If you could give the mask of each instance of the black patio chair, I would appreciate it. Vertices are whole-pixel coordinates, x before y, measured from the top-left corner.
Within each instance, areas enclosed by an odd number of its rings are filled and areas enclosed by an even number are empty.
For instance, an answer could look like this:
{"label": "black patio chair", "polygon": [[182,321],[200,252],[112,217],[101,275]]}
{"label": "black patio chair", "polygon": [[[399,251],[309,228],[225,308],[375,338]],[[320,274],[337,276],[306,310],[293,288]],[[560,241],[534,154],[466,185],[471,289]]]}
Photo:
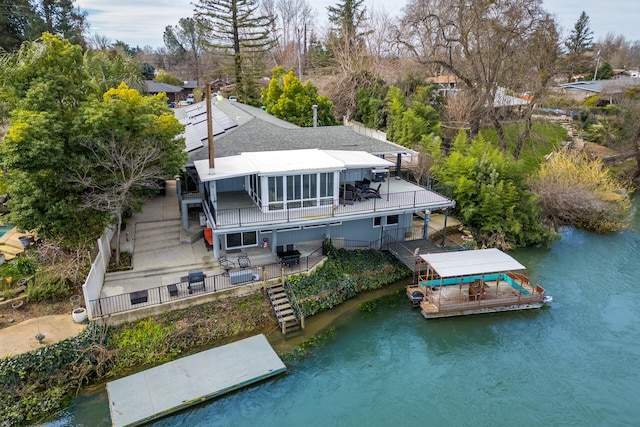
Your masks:
{"label": "black patio chair", "polygon": [[240,268],[247,268],[251,266],[251,262],[247,254],[240,254],[238,258],[238,264]]}
{"label": "black patio chair", "polygon": [[229,270],[230,270],[236,266],[234,262],[230,260],[228,260],[226,256],[221,256],[218,260],[220,267],[225,271],[224,274],[228,276]]}

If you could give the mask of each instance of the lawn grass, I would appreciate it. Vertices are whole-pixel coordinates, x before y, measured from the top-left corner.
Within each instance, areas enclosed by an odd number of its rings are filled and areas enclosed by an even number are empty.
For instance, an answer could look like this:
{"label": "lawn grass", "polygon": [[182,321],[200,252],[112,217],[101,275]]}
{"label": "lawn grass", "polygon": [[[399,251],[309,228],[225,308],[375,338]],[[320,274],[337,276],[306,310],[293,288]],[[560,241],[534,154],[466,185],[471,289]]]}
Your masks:
{"label": "lawn grass", "polygon": [[[520,154],[519,158],[526,166],[527,171],[532,172],[538,169],[545,156],[553,151],[561,141],[567,137],[567,132],[560,124],[543,121],[533,121],[530,135],[527,139]],[[504,132],[506,140],[508,152],[513,153],[516,147],[518,140],[518,135],[524,131],[524,122],[504,124]],[[493,128],[483,128],[480,133],[484,139],[493,143],[496,147],[499,145],[497,133]]]}

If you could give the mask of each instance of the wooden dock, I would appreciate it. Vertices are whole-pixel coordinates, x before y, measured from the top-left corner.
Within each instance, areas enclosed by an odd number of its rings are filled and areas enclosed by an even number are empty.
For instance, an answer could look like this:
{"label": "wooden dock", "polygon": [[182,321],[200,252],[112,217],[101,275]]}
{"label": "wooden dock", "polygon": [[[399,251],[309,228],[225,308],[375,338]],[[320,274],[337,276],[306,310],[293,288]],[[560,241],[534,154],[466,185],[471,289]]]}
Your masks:
{"label": "wooden dock", "polygon": [[140,425],[204,401],[284,372],[286,367],[270,345],[264,335],[258,335],[243,340],[185,357],[109,383],[107,385],[112,425],[116,427]]}

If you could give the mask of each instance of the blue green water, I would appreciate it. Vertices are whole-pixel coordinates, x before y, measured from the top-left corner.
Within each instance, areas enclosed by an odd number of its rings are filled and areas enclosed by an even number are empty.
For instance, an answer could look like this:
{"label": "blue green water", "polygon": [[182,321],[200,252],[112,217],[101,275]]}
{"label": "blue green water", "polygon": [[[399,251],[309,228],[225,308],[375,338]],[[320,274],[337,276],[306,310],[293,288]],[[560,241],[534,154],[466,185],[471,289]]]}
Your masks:
{"label": "blue green water", "polygon": [[14,226],[1,226],[0,224],[0,237],[4,236],[5,233],[14,228]]}
{"label": "blue green water", "polygon": [[[640,424],[640,222],[636,211],[633,230],[604,236],[571,229],[562,230],[562,240],[548,248],[521,250],[513,254],[526,268],[533,283],[539,283],[555,298],[551,306],[538,310],[425,321],[404,296],[372,313],[352,312],[336,321],[336,338],[314,349],[307,359],[289,366],[285,375],[155,422],[152,426],[390,426],[438,425],[447,426],[545,426],[549,425],[628,426]],[[97,393],[82,398],[50,426],[110,426],[105,393]]]}

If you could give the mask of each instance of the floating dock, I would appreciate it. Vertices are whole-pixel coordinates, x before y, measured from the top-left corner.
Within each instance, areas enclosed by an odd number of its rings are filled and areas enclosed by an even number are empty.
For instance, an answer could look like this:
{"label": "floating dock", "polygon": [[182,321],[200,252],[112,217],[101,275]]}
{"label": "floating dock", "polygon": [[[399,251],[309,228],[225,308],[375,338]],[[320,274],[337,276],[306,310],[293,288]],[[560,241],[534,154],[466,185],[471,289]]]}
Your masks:
{"label": "floating dock", "polygon": [[140,425],[234,390],[276,375],[285,371],[286,367],[270,345],[264,335],[258,335],[246,339],[179,359],[121,379],[109,382],[107,388],[112,425],[115,427]]}

